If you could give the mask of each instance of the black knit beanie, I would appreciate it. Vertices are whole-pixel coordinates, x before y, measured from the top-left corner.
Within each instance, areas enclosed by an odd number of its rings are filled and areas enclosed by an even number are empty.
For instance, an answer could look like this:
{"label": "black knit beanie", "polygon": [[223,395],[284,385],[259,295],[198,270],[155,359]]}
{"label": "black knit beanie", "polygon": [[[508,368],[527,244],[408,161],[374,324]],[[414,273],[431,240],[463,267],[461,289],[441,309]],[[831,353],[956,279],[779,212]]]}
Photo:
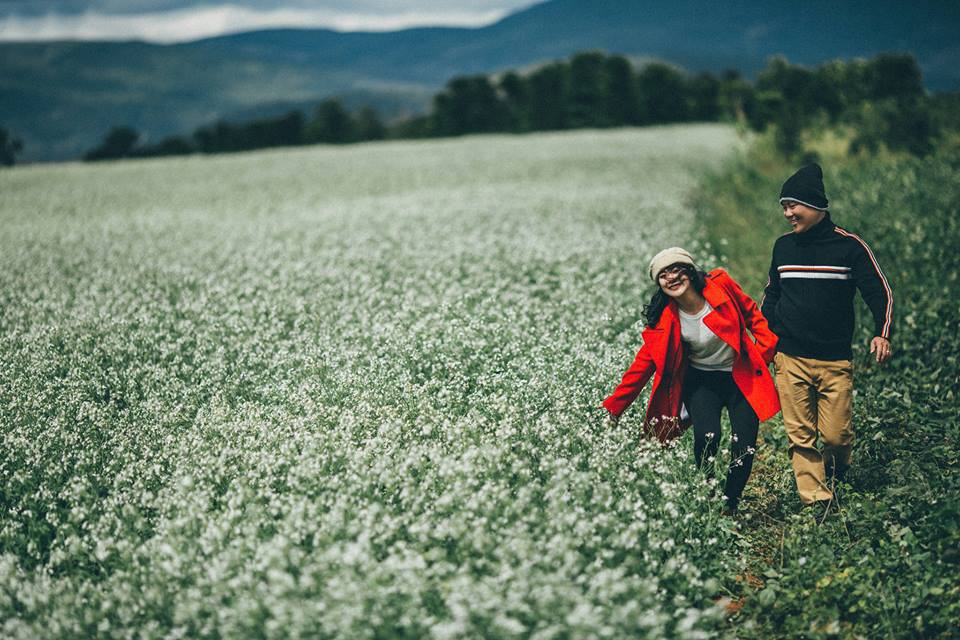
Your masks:
{"label": "black knit beanie", "polygon": [[787,200],[792,200],[816,209],[823,210],[828,210],[828,200],[825,194],[822,169],[818,164],[814,163],[801,168],[783,183],[780,195],[780,204]]}

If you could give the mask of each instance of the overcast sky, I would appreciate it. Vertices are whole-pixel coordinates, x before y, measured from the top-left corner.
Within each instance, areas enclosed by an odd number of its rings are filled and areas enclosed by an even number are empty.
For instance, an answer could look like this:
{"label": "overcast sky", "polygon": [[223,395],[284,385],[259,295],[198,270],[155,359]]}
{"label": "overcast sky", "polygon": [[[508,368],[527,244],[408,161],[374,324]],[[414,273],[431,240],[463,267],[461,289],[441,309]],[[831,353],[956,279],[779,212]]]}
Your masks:
{"label": "overcast sky", "polygon": [[155,42],[176,42],[240,31],[277,27],[326,27],[345,31],[366,30],[392,30],[415,26],[439,25],[454,26],[480,26],[491,23],[519,9],[542,0],[183,0],[0,0],[0,41],[67,39],[140,39]]}

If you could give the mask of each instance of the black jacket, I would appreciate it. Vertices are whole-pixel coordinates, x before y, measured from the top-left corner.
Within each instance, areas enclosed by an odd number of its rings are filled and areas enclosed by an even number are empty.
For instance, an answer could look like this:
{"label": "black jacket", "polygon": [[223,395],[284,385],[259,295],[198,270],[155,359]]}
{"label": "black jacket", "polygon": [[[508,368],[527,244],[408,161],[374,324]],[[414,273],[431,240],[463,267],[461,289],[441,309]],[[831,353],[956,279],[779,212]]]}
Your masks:
{"label": "black jacket", "polygon": [[786,233],[775,242],[768,281],[760,309],[779,338],[778,351],[794,356],[830,360],[851,359],[851,345],[854,328],[854,295],[857,288],[873,314],[876,335],[890,339],[892,327],[893,298],[891,289],[872,252],[863,240],[833,223],[828,213],[822,221],[804,233]]}

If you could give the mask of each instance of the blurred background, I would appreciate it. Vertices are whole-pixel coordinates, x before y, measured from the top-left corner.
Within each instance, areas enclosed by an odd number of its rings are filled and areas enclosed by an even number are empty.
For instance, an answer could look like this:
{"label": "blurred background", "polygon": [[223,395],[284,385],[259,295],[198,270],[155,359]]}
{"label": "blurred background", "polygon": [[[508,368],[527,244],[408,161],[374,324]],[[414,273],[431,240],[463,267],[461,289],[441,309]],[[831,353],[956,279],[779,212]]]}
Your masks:
{"label": "blurred background", "polygon": [[801,153],[803,130],[821,124],[846,128],[850,153],[887,148],[923,155],[944,132],[956,130],[960,81],[960,10],[955,2],[787,0],[711,2],[693,1],[484,0],[464,3],[451,0],[268,0],[0,0],[0,160],[1,164],[232,151],[288,145],[456,135],[481,132],[515,132],[699,121],[734,121],[757,131],[776,125],[778,146],[787,154]]}

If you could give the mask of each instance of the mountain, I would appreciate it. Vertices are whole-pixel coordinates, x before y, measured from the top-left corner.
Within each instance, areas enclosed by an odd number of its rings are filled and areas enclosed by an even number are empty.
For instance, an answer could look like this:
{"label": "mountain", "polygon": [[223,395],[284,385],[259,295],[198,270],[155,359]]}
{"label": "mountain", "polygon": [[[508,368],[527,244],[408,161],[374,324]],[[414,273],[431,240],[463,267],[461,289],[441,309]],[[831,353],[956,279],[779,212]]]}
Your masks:
{"label": "mountain", "polygon": [[131,125],[154,140],[164,135],[189,132],[216,119],[247,113],[272,115],[289,105],[310,105],[330,95],[363,96],[371,105],[385,108],[387,117],[426,110],[432,95],[453,75],[491,72],[563,57],[588,48],[671,61],[692,71],[735,68],[751,76],[774,54],[784,54],[791,62],[810,65],[836,58],[868,57],[883,51],[908,51],[918,57],[929,89],[960,90],[960,5],[949,1],[926,0],[910,3],[893,0],[726,1],[554,0],[529,7],[484,28],[422,28],[383,33],[345,33],[320,29],[285,29],[242,33],[175,45],[156,45],[139,42],[61,42],[0,44],[0,123],[25,140],[25,160],[70,159],[97,144],[111,125]]}

